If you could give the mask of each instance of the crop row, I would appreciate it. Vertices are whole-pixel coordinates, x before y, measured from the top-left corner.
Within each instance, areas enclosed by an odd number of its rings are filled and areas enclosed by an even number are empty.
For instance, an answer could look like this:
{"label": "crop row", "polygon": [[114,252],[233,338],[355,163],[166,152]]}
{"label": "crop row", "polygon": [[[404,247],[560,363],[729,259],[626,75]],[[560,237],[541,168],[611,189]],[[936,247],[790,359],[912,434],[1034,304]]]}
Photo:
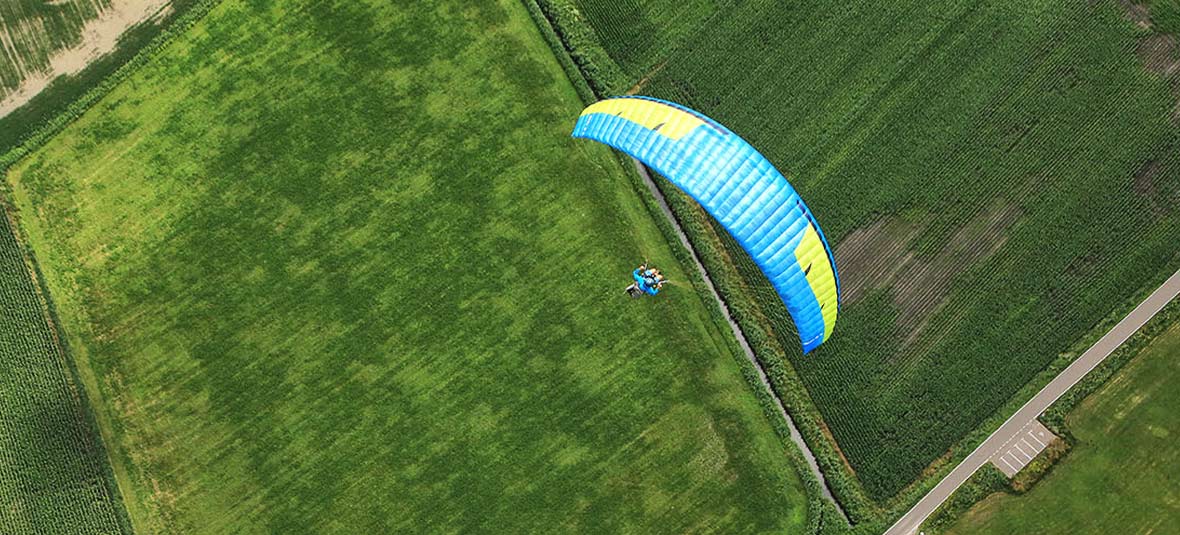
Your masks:
{"label": "crop row", "polygon": [[0,430],[0,498],[5,506],[0,509],[0,523],[6,533],[117,533],[130,531],[104,450],[81,393],[47,319],[46,310],[33,281],[24,255],[5,216],[0,218]]}
{"label": "crop row", "polygon": [[[1096,34],[1079,11],[1058,21],[1057,34],[1045,36],[1028,70],[989,66],[992,86],[965,79],[961,91],[987,93],[991,86],[1005,90],[979,97],[975,113],[952,115],[963,104],[960,92],[936,100],[936,86],[955,76],[922,77],[915,67],[888,74],[881,85],[868,84],[868,96],[849,100],[853,114],[832,113],[835,133],[806,136],[835,148],[799,150],[768,141],[759,145],[798,171],[800,185],[834,242],[890,214],[914,213],[930,222],[916,241],[903,247],[942,271],[918,271],[919,279],[901,278],[877,288],[879,294],[845,307],[839,335],[826,353],[807,359],[788,352],[831,429],[868,490],[879,499],[893,494],[984,418],[1059,351],[1106,312],[1105,302],[1134,289],[1169,264],[1168,236],[1175,237],[1175,226],[1151,213],[1151,203],[1135,192],[1131,176],[1142,162],[1165,155],[1169,132],[1140,137],[1149,150],[1127,150],[1121,167],[1098,175],[1078,165],[1121,128],[1105,119],[1135,112],[1128,104],[1145,87],[1099,80],[1087,87],[1082,81],[1099,75],[1085,71],[1112,61],[1084,44],[1061,38],[1067,32]],[[792,96],[741,100],[730,69],[752,70],[729,50],[709,50],[672,61],[653,87],[655,94],[693,103],[741,132],[753,132],[752,138],[792,139],[797,126],[775,120],[777,103]],[[956,33],[981,33],[961,46],[932,47],[923,58],[900,52],[894,62],[934,70],[954,57],[986,63],[992,54],[972,44],[999,24],[984,13],[964,9],[961,19],[950,19],[944,33],[929,36],[930,44]],[[1017,204],[1000,251],[963,267],[953,260],[970,255],[951,246],[955,234],[998,204]],[[746,260],[737,260],[784,349],[793,347],[791,323],[757,270]],[[917,291],[948,277],[952,286],[925,311],[902,311],[905,291]],[[1096,109],[1108,116],[1075,114],[1075,121],[1061,121],[1063,108]],[[819,108],[825,99],[819,94],[795,99]],[[917,325],[900,325],[898,319],[907,312],[919,316]],[[905,152],[919,146],[942,145],[942,151]],[[850,157],[842,138],[859,138]],[[1154,177],[1172,182],[1155,186],[1175,189],[1175,175]],[[730,255],[740,259],[743,253],[728,239]],[[900,136],[888,126],[916,134]],[[1142,252],[1126,250],[1134,242]],[[1040,269],[1027,269],[1035,258]]]}

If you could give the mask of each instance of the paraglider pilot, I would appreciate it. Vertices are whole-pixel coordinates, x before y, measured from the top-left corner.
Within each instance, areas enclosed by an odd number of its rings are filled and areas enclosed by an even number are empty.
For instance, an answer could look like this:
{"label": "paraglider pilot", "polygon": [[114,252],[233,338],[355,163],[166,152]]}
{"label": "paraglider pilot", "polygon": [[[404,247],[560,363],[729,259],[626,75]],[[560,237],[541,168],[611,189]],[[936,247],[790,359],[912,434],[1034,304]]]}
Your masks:
{"label": "paraglider pilot", "polygon": [[656,296],[666,281],[658,269],[650,268],[646,262],[645,262],[632,272],[634,282],[629,286],[625,290],[628,295],[634,298],[641,297],[644,295]]}

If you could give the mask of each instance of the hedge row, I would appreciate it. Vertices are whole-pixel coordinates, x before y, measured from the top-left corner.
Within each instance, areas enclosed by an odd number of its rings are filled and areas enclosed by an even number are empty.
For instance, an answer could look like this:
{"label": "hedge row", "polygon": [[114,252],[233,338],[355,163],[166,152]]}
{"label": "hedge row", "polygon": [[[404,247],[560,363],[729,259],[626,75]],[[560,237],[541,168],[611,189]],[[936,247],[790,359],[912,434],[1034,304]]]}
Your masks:
{"label": "hedge row", "polygon": [[[651,195],[643,179],[635,169],[632,159],[615,152],[633,187],[672,250],[677,262],[689,268],[686,273],[697,297],[702,300],[716,325],[723,330],[730,328],[721,310],[714,303],[712,295],[700,274],[695,270],[696,260],[692,253],[683,247],[672,221],[665,216],[658,200]],[[571,58],[573,54],[561,28],[548,14],[557,8],[576,15],[576,11],[571,5],[560,0],[522,0],[583,100],[588,104],[610,94],[601,90],[606,84],[595,84],[592,78],[579,68]],[[792,447],[787,447],[789,462],[803,480],[808,492],[809,533],[844,533],[848,526],[832,505],[823,499],[819,481],[813,476],[801,452]],[[763,386],[758,371],[747,358],[735,338],[724,337],[743,376],[754,393],[764,414],[781,440],[790,443],[790,429],[780,415],[776,401]],[[582,58],[597,56],[593,48],[584,48]],[[675,199],[666,199],[671,207]],[[693,233],[685,229],[691,241]],[[601,51],[596,41],[589,41]],[[567,4],[558,8],[558,3]]]}
{"label": "hedge row", "polygon": [[1010,483],[1011,490],[1018,494],[1024,494],[1046,475],[1050,472],[1052,468],[1056,465],[1056,461],[1063,457],[1071,448],[1070,442],[1062,438],[1056,438],[1013,477]]}
{"label": "hedge row", "polygon": [[539,0],[522,0],[523,3],[553,54],[558,61],[578,95],[584,104],[588,105],[598,100],[588,83],[566,49],[562,40],[538,3]]}
{"label": "hedge row", "polygon": [[[168,45],[175,37],[184,33],[222,0],[198,0],[177,16],[130,59],[83,94],[62,111],[36,129],[18,145],[0,155],[0,217],[8,218],[10,229],[25,257],[32,281],[44,304],[51,328],[60,334],[60,318],[39,263],[19,222],[15,207],[7,201],[12,189],[6,177],[8,169],[25,157],[40,148],[55,135],[81,116],[121,82],[152,59],[156,53]],[[122,489],[113,470],[107,470],[105,483],[112,491],[114,499],[118,500],[121,529],[127,533],[133,532]],[[61,347],[71,380],[78,385],[85,385],[66,337],[57,334],[54,339]],[[87,387],[83,387],[76,390],[86,425],[95,430],[100,430]],[[94,444],[102,458],[112,459],[116,457],[107,454],[107,446],[101,438]]]}
{"label": "hedge row", "polygon": [[77,74],[59,76],[23,105],[0,117],[0,154],[19,145],[41,126],[58,115],[71,104],[133,57],[143,47],[149,43],[200,0],[169,0],[169,13],[164,14],[157,20],[133,25],[120,35],[115,49],[90,62]]}
{"label": "hedge row", "polygon": [[548,22],[544,26],[550,26],[564,45],[562,55],[567,55],[577,67],[582,77],[599,97],[618,95],[626,91],[631,80],[618,64],[608,55],[590,24],[586,21],[573,0],[529,0],[536,3]]}
{"label": "hedge row", "polygon": [[1003,492],[1009,489],[1007,478],[1000,470],[988,463],[970,478],[945,502],[936,511],[922,526],[923,531],[930,534],[941,533],[951,526],[979,501],[988,496],[998,492]]}
{"label": "hedge row", "polygon": [[[1167,306],[1093,371],[1063,396],[1040,417],[1041,421],[1059,437],[1010,480],[991,464],[987,464],[953,494],[922,526],[925,531],[932,534],[941,533],[952,526],[970,509],[981,500],[996,492],[1023,494],[1030,490],[1056,466],[1057,462],[1070,451],[1075,441],[1065,425],[1065,417],[1083,400],[1103,385],[1159,335],[1180,320],[1180,301],[1174,301]],[[1104,322],[1098,330],[1107,331],[1109,326]],[[1073,358],[1077,353],[1071,352],[1066,355]]]}
{"label": "hedge row", "polygon": [[1174,300],[1167,305],[1099,365],[1068,391],[1044,412],[1040,418],[1041,422],[1057,435],[1067,439],[1072,443],[1074,440],[1065,425],[1065,418],[1082,400],[1097,390],[1119,371],[1125,365],[1157,337],[1170,327],[1180,321],[1180,300]]}
{"label": "hedge row", "polygon": [[[660,184],[676,216],[684,228],[722,296],[772,379],[775,389],[791,413],[827,477],[833,492],[849,511],[854,521],[872,520],[899,515],[932,487],[1010,414],[1076,357],[1074,352],[1063,353],[1012,396],[1007,402],[956,443],[920,477],[879,507],[868,498],[856,477],[847,468],[822,428],[823,420],[792,367],[788,365],[770,330],[769,323],[749,295],[741,278],[736,274],[723,244],[710,232],[708,218],[673,188]],[[627,85],[609,76],[601,79],[601,58],[608,58],[605,52],[596,51],[592,31],[569,0],[538,0],[550,7],[551,19],[566,48],[580,52],[594,68],[581,70],[594,87],[622,88]],[[1107,330],[1105,324],[1097,326],[1082,342],[1083,348]],[[1122,317],[1122,310],[1106,322],[1111,324]],[[599,90],[599,95],[607,95],[613,92]]]}
{"label": "hedge row", "polygon": [[[1180,301],[1173,301],[1099,365],[1041,415],[1039,420],[1064,441],[1063,446],[1050,451],[1043,452],[1011,481],[993,491],[1006,491],[1018,493],[1026,491],[1052,470],[1058,460],[1066,455],[1076,441],[1066,426],[1065,417],[1084,399],[1104,384],[1157,336],[1180,320]],[[1077,342],[1071,350],[1062,354],[1048,367],[1024,387],[994,416],[954,447],[955,459],[967,454],[1001,424],[1006,415],[1011,414],[1114,326],[1126,314],[1119,312],[1103,320],[1085,337]],[[970,483],[981,475],[977,474],[955,493],[947,503],[957,503],[953,511],[944,512],[942,508],[923,525],[929,532],[938,533],[953,524],[965,511],[991,492],[981,494]],[[1118,310],[1123,311],[1146,298],[1155,289],[1153,285],[1130,299]],[[945,469],[933,473],[940,479],[954,464],[949,462]],[[974,499],[960,498],[961,493],[975,495]],[[980,471],[996,469],[989,464]]]}
{"label": "hedge row", "polygon": [[[5,527],[4,533],[45,533],[102,532],[130,534],[134,532],[98,426],[83,384],[57,327],[55,314],[36,267],[31,260],[31,251],[19,237],[14,214],[0,196],[0,306],[8,308],[0,318],[0,353],[8,365],[22,371],[0,382],[7,390],[0,388],[1,409],[7,424],[5,442],[12,447],[3,453],[5,467],[0,470],[0,498],[13,509],[0,517],[16,523]],[[54,503],[37,506],[34,511],[17,511],[39,500],[46,485],[52,485]],[[38,428],[49,428],[58,431],[51,437],[44,437]]]}
{"label": "hedge row", "polygon": [[[809,494],[809,532],[818,533],[826,525],[847,528],[847,524],[831,504],[822,498],[821,482],[811,474],[811,470],[801,452],[793,447],[787,447],[789,462],[804,481]],[[646,187],[638,173],[629,171],[637,191],[644,200],[668,242],[674,244],[677,260],[687,266],[696,266],[696,259],[700,259],[715,287],[720,294],[720,286],[710,265],[697,243],[695,232],[680,224],[697,254],[697,258],[683,247],[671,221],[664,213]],[[763,385],[757,369],[745,356],[744,351],[733,337],[725,337],[743,376],[758,400],[763,412],[782,441],[792,445],[789,426],[778,411],[778,403],[772,395]],[[698,272],[692,270],[691,281],[699,297],[703,300],[720,329],[729,329],[729,324]],[[674,190],[673,196],[669,196],[666,181],[658,177],[652,177],[675,219],[682,222],[677,206],[683,204],[685,199]],[[745,326],[738,319],[733,306],[726,301],[729,314],[738,324],[751,347],[757,356],[758,349]],[[633,164],[629,158],[619,156],[629,168]],[[784,407],[790,412],[790,407],[784,402]]]}
{"label": "hedge row", "polygon": [[[1056,466],[1056,462],[1068,453],[1076,441],[1066,424],[1065,418],[1087,397],[1101,387],[1158,336],[1180,320],[1180,300],[1174,300],[1166,306],[1100,364],[1037,418],[1063,442],[1051,445],[1013,478],[1004,490],[1019,493],[1027,492]],[[1070,350],[1061,354],[1032,380],[1027,383],[1011,400],[958,445],[957,449],[978,444],[993,429],[998,427],[1004,415],[1013,413],[1027,400],[1123,319],[1128,311],[1144,300],[1156,289],[1157,285],[1150,285],[1130,297],[1074,344]],[[989,493],[979,494],[972,488],[968,488],[970,481],[952,496],[951,500],[961,506],[952,514],[944,514],[941,508],[923,527],[937,534],[954,523],[960,515]],[[978,494],[973,498],[959,498],[960,494]],[[990,465],[985,465],[984,470],[996,470]],[[972,478],[980,477],[981,471]]]}
{"label": "hedge row", "polygon": [[814,405],[792,366],[788,364],[777,345],[774,336],[760,320],[760,311],[744,291],[742,279],[730,262],[723,246],[711,227],[707,216],[690,199],[661,177],[657,183],[668,201],[669,206],[687,235],[728,308],[766,372],[777,395],[789,413],[815,458],[832,493],[853,523],[869,522],[880,517],[881,512],[869,499],[825,432],[822,417]]}

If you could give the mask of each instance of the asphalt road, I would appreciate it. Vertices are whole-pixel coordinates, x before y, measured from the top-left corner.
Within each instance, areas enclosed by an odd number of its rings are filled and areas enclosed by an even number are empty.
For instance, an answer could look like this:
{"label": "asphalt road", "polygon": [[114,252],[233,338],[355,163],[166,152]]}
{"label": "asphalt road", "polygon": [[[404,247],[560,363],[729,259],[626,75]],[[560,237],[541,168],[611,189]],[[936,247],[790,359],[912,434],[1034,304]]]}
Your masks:
{"label": "asphalt road", "polygon": [[1006,421],[885,533],[885,535],[910,535],[916,533],[920,526],[950,495],[1033,420],[1106,358],[1170,301],[1180,293],[1180,272],[1177,272],[1081,356],[1072,363]]}

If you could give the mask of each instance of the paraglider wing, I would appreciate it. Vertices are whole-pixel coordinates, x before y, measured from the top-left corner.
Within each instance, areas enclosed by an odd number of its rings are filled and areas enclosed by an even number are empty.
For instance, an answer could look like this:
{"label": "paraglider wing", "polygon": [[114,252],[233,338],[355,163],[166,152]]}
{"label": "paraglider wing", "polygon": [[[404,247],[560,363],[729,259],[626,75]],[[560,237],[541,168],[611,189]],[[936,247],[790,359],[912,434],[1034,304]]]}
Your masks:
{"label": "paraglider wing", "polygon": [[585,108],[578,120],[572,136],[596,140],[628,154],[655,170],[693,198],[725,228],[750,255],[777,290],[795,322],[805,354],[822,344],[831,334],[839,309],[839,281],[832,254],[814,217],[784,176],[764,157],[742,138],[705,116],[674,103],[646,97],[621,97],[603,100]]}

